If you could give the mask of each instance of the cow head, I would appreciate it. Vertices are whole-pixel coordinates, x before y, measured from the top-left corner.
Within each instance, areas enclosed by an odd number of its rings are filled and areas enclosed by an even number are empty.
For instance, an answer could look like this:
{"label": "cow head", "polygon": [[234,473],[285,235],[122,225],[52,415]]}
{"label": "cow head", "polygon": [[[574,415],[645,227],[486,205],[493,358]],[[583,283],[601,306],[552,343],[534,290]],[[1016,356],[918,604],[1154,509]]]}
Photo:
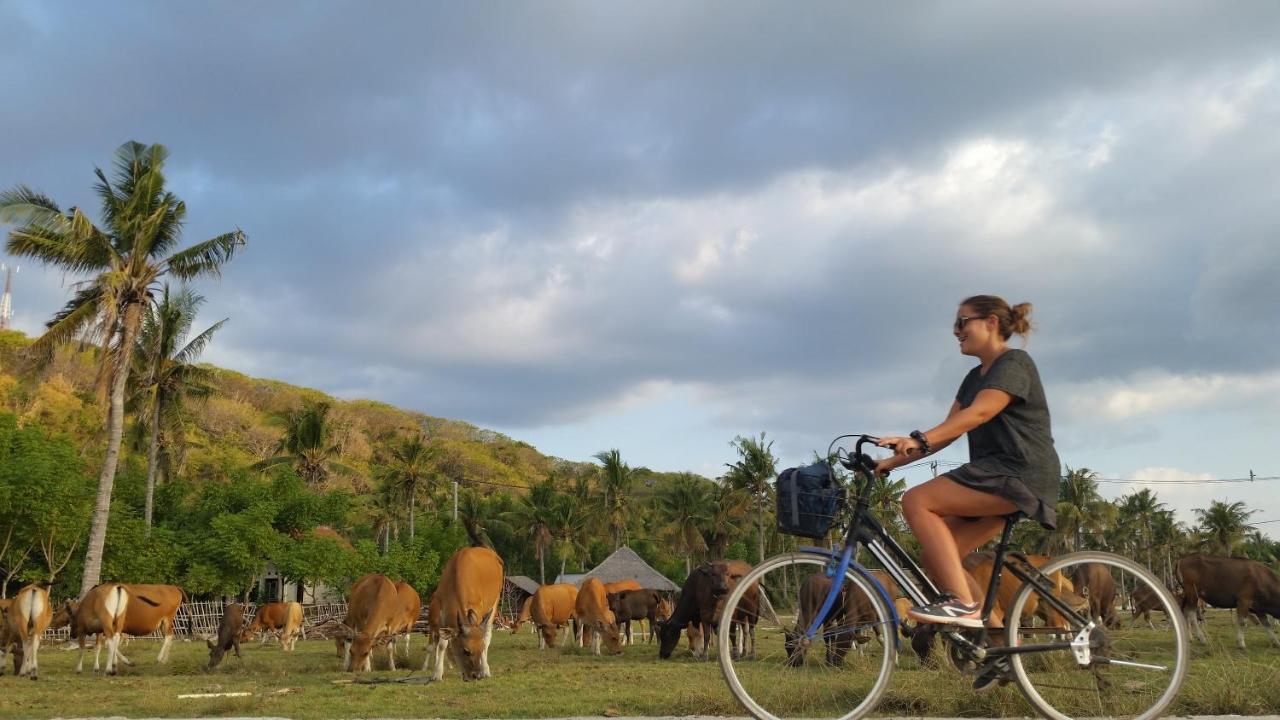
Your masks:
{"label": "cow head", "polygon": [[349,646],[343,654],[347,659],[346,669],[353,672],[363,669],[374,647],[376,638],[363,631],[357,630],[340,622],[337,627],[338,637],[344,644]]}
{"label": "cow head", "polygon": [[492,629],[492,614],[478,615],[474,609],[467,609],[464,613],[460,608],[457,612],[455,627],[442,627],[441,632],[442,640],[448,640],[448,648],[456,665],[460,670],[464,681],[478,680],[486,676],[486,657]]}
{"label": "cow head", "polygon": [[784,645],[787,655],[787,665],[791,667],[798,667],[804,664],[805,651],[807,647],[808,643],[804,638],[802,632],[795,629],[784,630]]}
{"label": "cow head", "polygon": [[49,628],[55,629],[70,625],[72,626],[72,635],[75,636],[75,628],[73,622],[78,610],[79,602],[67,599],[62,602],[58,607],[55,613],[53,614]]}
{"label": "cow head", "polygon": [[669,658],[679,642],[682,629],[681,624],[669,619],[657,622],[657,632],[659,640],[659,658],[664,659]]}
{"label": "cow head", "polygon": [[601,635],[609,653],[614,654],[621,654],[623,651],[622,640],[615,613],[608,611],[603,620],[596,621],[595,631]]}

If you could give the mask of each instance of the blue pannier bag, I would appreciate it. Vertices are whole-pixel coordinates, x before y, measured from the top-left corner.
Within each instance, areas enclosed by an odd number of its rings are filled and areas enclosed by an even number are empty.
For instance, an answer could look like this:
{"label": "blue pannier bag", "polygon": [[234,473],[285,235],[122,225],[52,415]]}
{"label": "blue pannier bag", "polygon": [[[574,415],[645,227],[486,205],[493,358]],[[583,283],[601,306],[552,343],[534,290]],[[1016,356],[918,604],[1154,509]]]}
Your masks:
{"label": "blue pannier bag", "polygon": [[814,539],[823,539],[831,527],[844,495],[844,490],[835,480],[829,464],[820,462],[804,467],[787,469],[781,472],[776,480],[777,524],[779,532]]}

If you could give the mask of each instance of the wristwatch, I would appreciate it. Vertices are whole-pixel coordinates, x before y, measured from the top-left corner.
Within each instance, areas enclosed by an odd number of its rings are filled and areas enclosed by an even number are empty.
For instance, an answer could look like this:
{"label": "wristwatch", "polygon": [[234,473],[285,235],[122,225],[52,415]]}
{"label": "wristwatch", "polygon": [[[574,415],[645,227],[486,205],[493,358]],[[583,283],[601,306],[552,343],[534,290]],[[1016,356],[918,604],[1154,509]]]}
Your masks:
{"label": "wristwatch", "polygon": [[909,435],[909,437],[916,440],[920,443],[922,452],[923,454],[928,455],[931,451],[930,445],[924,433],[919,430],[914,430]]}

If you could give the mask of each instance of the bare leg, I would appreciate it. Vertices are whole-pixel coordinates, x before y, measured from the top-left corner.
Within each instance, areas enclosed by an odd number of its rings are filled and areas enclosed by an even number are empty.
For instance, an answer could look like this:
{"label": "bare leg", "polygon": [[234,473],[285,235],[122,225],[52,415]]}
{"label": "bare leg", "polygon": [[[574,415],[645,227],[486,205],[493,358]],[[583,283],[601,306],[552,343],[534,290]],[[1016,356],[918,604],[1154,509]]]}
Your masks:
{"label": "bare leg", "polygon": [[1000,516],[987,517],[972,519],[960,517],[945,517],[944,521],[950,530],[955,541],[961,559],[971,554],[988,541],[1000,535],[1005,525],[1005,519]]}
{"label": "bare leg", "polygon": [[[922,545],[922,559],[929,574],[943,590],[949,591],[967,605],[976,601],[971,595],[961,562],[960,548],[946,521],[947,517],[984,517],[1006,515],[1017,511],[1016,506],[1007,499],[963,486],[944,475],[933,479],[908,491],[903,498],[904,517]],[[972,535],[965,535],[966,542],[972,542]]]}

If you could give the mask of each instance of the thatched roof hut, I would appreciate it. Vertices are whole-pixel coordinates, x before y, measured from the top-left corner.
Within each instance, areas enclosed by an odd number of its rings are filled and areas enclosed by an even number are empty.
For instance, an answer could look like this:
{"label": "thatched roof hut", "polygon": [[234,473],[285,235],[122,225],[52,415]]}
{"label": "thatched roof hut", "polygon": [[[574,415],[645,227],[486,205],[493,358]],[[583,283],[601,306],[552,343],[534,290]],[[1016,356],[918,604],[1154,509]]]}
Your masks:
{"label": "thatched roof hut", "polygon": [[622,546],[583,577],[576,583],[580,585],[590,578],[597,578],[606,584],[628,579],[635,579],[643,588],[665,592],[676,592],[679,587],[649,565],[636,553],[628,547]]}

